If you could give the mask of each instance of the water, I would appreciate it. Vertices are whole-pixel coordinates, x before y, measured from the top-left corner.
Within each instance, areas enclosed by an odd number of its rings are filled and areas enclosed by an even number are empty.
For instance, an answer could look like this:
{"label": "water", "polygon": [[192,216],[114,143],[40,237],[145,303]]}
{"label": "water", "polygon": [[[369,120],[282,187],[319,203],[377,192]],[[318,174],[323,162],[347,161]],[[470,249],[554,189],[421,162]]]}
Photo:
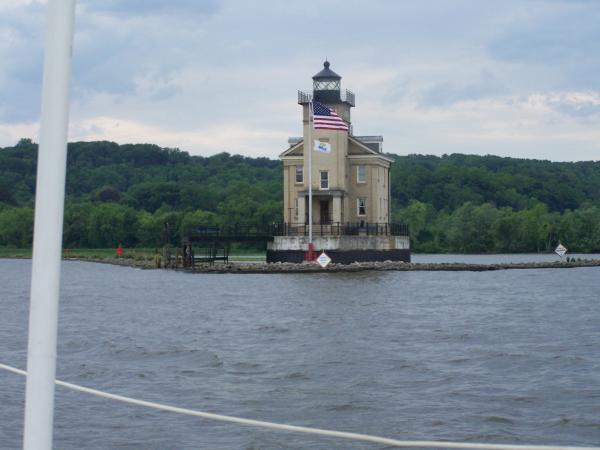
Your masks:
{"label": "water", "polygon": [[[69,261],[64,264],[59,331],[58,378],[124,395],[180,406],[264,420],[353,431],[398,438],[570,445],[600,445],[600,268],[478,272],[368,272],[356,274],[194,275],[165,271],[149,271]],[[55,449],[373,449],[381,446],[240,427],[129,406],[58,388],[56,400]],[[0,362],[25,367],[30,261],[0,260]],[[0,371],[0,449],[15,449],[21,446],[24,378]]]}

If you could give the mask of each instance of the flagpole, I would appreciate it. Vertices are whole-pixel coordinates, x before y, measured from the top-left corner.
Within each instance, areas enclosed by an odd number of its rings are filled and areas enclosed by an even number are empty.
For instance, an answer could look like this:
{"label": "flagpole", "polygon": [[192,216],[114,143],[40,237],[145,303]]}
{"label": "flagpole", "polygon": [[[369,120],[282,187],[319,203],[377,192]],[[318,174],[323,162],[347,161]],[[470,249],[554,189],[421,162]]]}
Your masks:
{"label": "flagpole", "polygon": [[23,450],[52,450],[54,399],[54,384],[56,364],[56,346],[64,202],[66,167],[69,94],[75,8],[76,0],[50,0],[48,4],[42,94],[42,100],[36,189],[35,213],[28,346],[27,371]]}
{"label": "flagpole", "polygon": [[308,141],[305,146],[308,153],[308,182],[309,212],[308,216],[309,224],[308,259],[312,260],[313,256],[312,252],[313,248],[313,232],[312,217],[313,213],[312,208],[312,138],[313,116],[313,103],[312,100],[309,104],[309,118],[307,138]]}

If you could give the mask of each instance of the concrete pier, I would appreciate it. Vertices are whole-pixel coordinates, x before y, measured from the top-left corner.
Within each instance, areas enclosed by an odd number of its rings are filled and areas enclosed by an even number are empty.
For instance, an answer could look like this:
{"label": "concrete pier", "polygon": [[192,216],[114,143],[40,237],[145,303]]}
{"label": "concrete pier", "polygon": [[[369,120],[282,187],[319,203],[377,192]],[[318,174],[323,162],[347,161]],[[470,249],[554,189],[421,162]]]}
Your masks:
{"label": "concrete pier", "polygon": [[[410,262],[410,241],[408,236],[392,236],[386,235],[382,236],[340,235],[318,236],[313,238],[313,245],[317,253],[325,251],[333,263],[348,264],[355,262],[393,261]],[[305,236],[275,236],[273,242],[268,242],[266,257],[267,263],[286,262],[300,263],[304,260],[309,238]]]}

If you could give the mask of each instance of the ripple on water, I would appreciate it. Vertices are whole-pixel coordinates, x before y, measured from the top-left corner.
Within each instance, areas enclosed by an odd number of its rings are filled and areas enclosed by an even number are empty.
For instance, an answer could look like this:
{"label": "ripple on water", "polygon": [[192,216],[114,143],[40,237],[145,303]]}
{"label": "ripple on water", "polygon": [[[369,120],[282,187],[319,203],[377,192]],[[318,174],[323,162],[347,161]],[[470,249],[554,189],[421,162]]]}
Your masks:
{"label": "ripple on water", "polygon": [[345,404],[340,404],[328,406],[326,409],[328,411],[340,412],[359,411],[369,411],[375,409],[368,406],[355,404],[355,403],[350,404],[349,402]]}
{"label": "ripple on water", "polygon": [[262,325],[257,328],[258,333],[259,332],[270,333],[289,333],[290,329],[285,327],[272,325]]}
{"label": "ripple on water", "polygon": [[496,423],[503,424],[513,424],[514,422],[513,420],[506,417],[498,416],[486,416],[482,419],[486,422]]}
{"label": "ripple on water", "polygon": [[300,372],[292,372],[284,376],[284,378],[292,380],[310,380],[310,378],[307,374]]}
{"label": "ripple on water", "polygon": [[600,430],[600,420],[591,420],[588,418],[576,416],[574,417],[568,417],[564,416],[564,417],[557,418],[552,421],[551,426],[553,427],[572,426]]}

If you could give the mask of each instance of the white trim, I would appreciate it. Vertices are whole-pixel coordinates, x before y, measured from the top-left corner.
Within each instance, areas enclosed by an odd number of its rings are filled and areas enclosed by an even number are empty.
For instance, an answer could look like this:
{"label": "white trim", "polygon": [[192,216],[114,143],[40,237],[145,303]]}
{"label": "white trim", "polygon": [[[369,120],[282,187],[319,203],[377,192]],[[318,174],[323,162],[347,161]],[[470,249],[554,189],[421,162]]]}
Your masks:
{"label": "white trim", "polygon": [[346,157],[349,159],[363,159],[361,158],[370,159],[380,159],[386,161],[390,163],[394,163],[396,161],[392,159],[387,157],[380,154],[373,154],[365,155],[367,154],[363,155],[347,155]]}
{"label": "white trim", "polygon": [[[349,141],[356,144],[362,149],[366,151],[368,155],[372,155],[377,156],[388,161],[393,163],[395,161],[389,158],[388,158],[381,153],[378,152],[368,147],[363,143],[355,138],[351,137],[353,136],[348,136]],[[348,155],[348,157],[353,156],[361,156],[359,155]]]}
{"label": "white trim", "polygon": [[[294,184],[299,185],[303,185],[304,183],[304,166],[302,165],[294,165]],[[298,168],[302,169],[301,170],[301,181],[298,181]]]}
{"label": "white trim", "polygon": [[279,158],[283,159],[284,158],[289,156],[288,154],[296,150],[301,146],[303,146],[304,141],[300,141],[300,142],[285,150],[284,152],[280,153]]}
{"label": "white trim", "polygon": [[[368,204],[367,200],[369,200],[365,197],[358,197],[357,200],[357,217],[366,217],[367,215],[367,210]],[[360,201],[363,200],[364,202],[364,214],[360,214]]]}
{"label": "white trim", "polygon": [[[366,165],[364,164],[357,164],[356,167],[356,180],[357,184],[366,184],[367,182],[367,174]],[[361,181],[360,176],[360,170],[361,166],[364,170],[364,174],[363,172],[364,177]]]}
{"label": "white trim", "polygon": [[382,154],[372,149],[367,146],[362,142],[351,136],[348,136],[348,139],[352,142],[356,144],[361,148],[365,150],[369,153],[372,154],[380,155]]}
{"label": "white trim", "polygon": [[[319,190],[327,190],[327,192],[330,188],[330,180],[329,171],[327,170],[319,170]],[[327,174],[327,187],[325,188],[322,187],[322,182],[324,181],[322,178],[322,174],[325,173]]]}

